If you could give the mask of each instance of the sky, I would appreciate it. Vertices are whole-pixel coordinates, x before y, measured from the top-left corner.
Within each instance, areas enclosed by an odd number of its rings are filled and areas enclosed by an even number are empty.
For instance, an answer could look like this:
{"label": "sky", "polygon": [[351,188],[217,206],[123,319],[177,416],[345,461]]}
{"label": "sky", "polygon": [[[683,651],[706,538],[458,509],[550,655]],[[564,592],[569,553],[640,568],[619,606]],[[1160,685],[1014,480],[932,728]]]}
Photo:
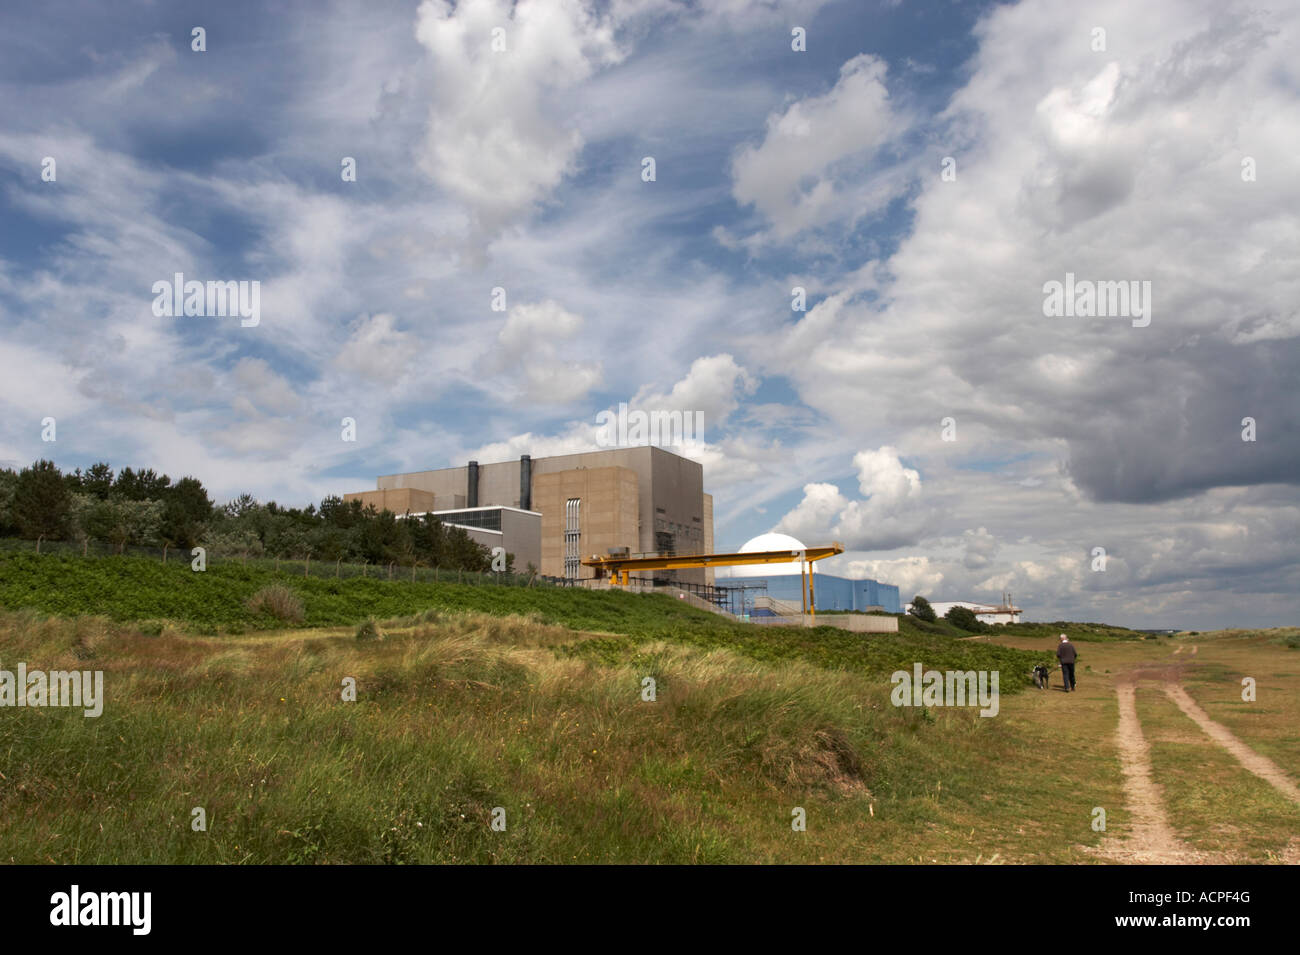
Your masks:
{"label": "sky", "polygon": [[[721,551],[769,530],[847,547],[824,571],[878,579],[937,600],[996,600],[1008,590],[1027,617],[1197,629],[1300,623],[1300,6],[1225,2],[818,2],[814,0],[487,0],[343,3],[51,2],[0,11],[0,467],[51,458],[66,470],[100,461],[200,477],[219,502],[243,492],[293,506],[372,487],[378,474],[595,449],[605,409],[698,412],[705,430],[675,448],[703,465]],[[185,281],[259,283],[257,316],[160,313],[158,284]],[[1134,292],[1108,313],[1074,296],[1065,315],[1050,306],[1052,282]]]}

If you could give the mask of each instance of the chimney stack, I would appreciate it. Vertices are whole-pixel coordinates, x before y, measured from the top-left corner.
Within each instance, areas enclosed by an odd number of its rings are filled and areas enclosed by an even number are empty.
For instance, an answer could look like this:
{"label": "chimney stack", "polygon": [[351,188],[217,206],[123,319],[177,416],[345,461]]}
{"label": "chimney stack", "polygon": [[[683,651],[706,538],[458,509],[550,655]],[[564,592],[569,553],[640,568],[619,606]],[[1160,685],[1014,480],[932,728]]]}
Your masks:
{"label": "chimney stack", "polygon": [[531,510],[531,480],[532,476],[530,455],[524,454],[520,460],[520,508],[524,510]]}

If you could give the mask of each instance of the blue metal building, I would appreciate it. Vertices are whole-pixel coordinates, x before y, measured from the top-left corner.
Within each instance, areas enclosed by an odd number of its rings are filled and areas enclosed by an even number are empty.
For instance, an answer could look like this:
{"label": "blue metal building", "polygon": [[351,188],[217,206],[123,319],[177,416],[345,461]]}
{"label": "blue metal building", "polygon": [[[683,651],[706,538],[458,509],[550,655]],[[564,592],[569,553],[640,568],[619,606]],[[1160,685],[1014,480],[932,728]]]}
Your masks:
{"label": "blue metal building", "polygon": [[[878,606],[891,613],[902,613],[899,588],[870,579],[852,579],[814,572],[814,597],[816,610],[867,610]],[[764,575],[767,582],[767,594],[772,597],[796,604],[801,604],[801,578],[799,574],[788,575]]]}

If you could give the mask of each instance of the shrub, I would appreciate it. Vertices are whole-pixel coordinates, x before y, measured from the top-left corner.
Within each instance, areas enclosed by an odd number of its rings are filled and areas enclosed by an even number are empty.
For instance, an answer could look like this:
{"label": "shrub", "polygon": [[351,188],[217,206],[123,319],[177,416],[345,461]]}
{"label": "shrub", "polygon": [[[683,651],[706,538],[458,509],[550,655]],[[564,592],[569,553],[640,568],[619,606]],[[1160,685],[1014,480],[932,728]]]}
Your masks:
{"label": "shrub", "polygon": [[970,608],[955,606],[948,610],[944,619],[963,630],[974,633],[982,632],[987,628]]}
{"label": "shrub", "polygon": [[369,618],[361,624],[356,632],[355,637],[358,641],[383,640],[383,635],[376,622],[373,618]]}
{"label": "shrub", "polygon": [[922,596],[918,595],[914,597],[909,613],[918,619],[926,622],[933,623],[937,621],[937,616],[928,600]]}
{"label": "shrub", "polygon": [[265,614],[287,623],[301,623],[306,618],[302,601],[295,591],[282,585],[274,584],[263,587],[245,602],[248,610],[255,614]]}

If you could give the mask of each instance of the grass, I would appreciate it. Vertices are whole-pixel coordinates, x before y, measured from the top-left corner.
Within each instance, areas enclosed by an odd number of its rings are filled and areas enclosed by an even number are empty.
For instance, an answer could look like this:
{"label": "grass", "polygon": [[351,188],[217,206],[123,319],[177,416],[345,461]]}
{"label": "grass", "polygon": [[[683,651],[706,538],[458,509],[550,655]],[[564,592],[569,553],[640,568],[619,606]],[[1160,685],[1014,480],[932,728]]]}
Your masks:
{"label": "grass", "polygon": [[[133,557],[95,559],[25,556],[0,563],[0,667],[103,670],[107,701],[98,719],[60,708],[5,709],[0,731],[0,859],[21,863],[1089,862],[1104,837],[1090,828],[1093,807],[1106,807],[1110,836],[1122,837],[1128,822],[1115,746],[1115,675],[1124,669],[1198,656],[1183,682],[1212,716],[1295,773],[1298,658],[1282,631],[1139,640],[1099,625],[1020,625],[973,637],[903,619],[898,634],[857,635],[833,628],[768,628],[738,624],[665,597],[608,592],[284,577],[264,568],[222,567],[202,574]],[[1195,726],[1144,687],[1138,704],[1181,836],[1203,848],[1236,847],[1258,862],[1285,858],[1298,816],[1221,752],[1192,745]],[[889,673],[918,661],[928,669],[999,669],[1003,699],[998,717],[981,719],[973,708],[896,708],[889,703]],[[1078,694],[1021,692],[1033,662],[1051,652],[1061,631],[1098,638],[1081,654]],[[274,585],[302,603],[304,624],[286,628],[245,605],[260,589]],[[1242,673],[1258,677],[1259,702],[1240,704]],[[807,812],[807,832],[790,829],[796,807]],[[206,813],[206,831],[191,826],[195,807]],[[490,826],[497,809],[505,812],[505,831]],[[654,701],[642,697],[647,677],[654,680]]]}
{"label": "grass", "polygon": [[[0,617],[3,658],[51,668],[93,667],[104,671],[108,700],[98,720],[55,708],[9,711],[0,729],[5,768],[0,784],[0,842],[9,861],[86,863],[721,862],[905,861],[922,855],[956,862],[994,855],[980,840],[992,835],[1004,850],[1015,841],[999,831],[951,842],[950,825],[984,811],[988,780],[1020,745],[1002,722],[964,710],[922,711],[888,705],[888,682],[864,674],[828,670],[798,659],[766,664],[729,649],[651,640],[634,657],[610,663],[569,649],[591,638],[535,619],[443,612],[417,622],[386,621],[384,641],[357,641],[351,629],[314,629],[243,636],[150,635],[104,618],[57,619],[26,611]],[[795,806],[808,812],[808,832],[795,834],[789,824]],[[506,832],[489,827],[494,808],[506,810]],[[655,701],[641,698],[646,675],[658,681]],[[190,828],[195,807],[206,812],[207,831]],[[356,702],[341,698],[345,677],[356,680]]]}
{"label": "grass", "polygon": [[1160,782],[1170,823],[1187,845],[1208,852],[1223,853],[1237,861],[1264,862],[1276,859],[1286,833],[1293,833],[1300,810],[1265,781],[1248,772],[1180,711],[1174,702],[1156,687],[1138,688],[1138,713],[1150,746],[1153,773]]}
{"label": "grass", "polygon": [[[1293,776],[1300,777],[1300,655],[1292,645],[1300,634],[1300,628],[1284,628],[1265,633],[1238,630],[1178,637],[1174,645],[1198,647],[1198,660],[1205,661],[1185,674],[1183,685],[1212,719],[1224,725],[1241,740],[1272,760]],[[1255,680],[1255,700],[1243,700],[1243,678]]]}
{"label": "grass", "polygon": [[86,559],[64,555],[12,555],[0,557],[0,606],[69,616],[93,614],[141,624],[146,631],[159,632],[169,626],[205,634],[240,634],[281,627],[285,618],[263,609],[266,593],[275,592],[277,606],[288,606],[295,621],[308,627],[357,626],[367,619],[407,618],[412,624],[421,614],[456,611],[497,615],[516,615],[580,631],[607,634],[607,639],[573,651],[610,663],[636,655],[641,642],[666,639],[706,649],[727,648],[762,662],[805,660],[823,668],[884,673],[910,668],[916,659],[933,668],[1002,670],[1001,692],[1013,694],[1029,684],[1029,673],[1039,656],[986,643],[959,640],[943,628],[902,626],[898,634],[860,635],[834,628],[768,628],[731,621],[666,596],[563,588],[542,589],[364,579],[333,580],[296,577],[261,568],[225,564],[198,574],[182,563],[167,564],[129,556]]}

